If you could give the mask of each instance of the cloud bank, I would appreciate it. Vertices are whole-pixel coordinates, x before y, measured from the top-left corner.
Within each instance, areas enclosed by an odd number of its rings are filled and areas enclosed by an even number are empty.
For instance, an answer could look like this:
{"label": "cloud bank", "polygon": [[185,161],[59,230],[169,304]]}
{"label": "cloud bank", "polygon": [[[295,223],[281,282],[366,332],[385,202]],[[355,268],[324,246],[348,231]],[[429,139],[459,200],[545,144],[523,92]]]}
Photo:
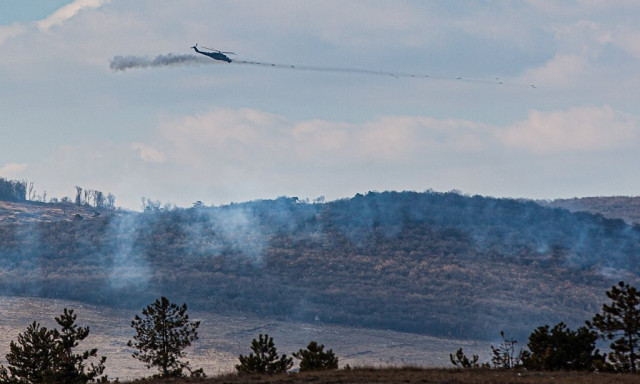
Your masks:
{"label": "cloud bank", "polygon": [[[51,159],[52,163],[62,164],[73,173],[83,174],[73,167],[81,166],[94,172],[84,172],[85,177],[98,173],[102,182],[109,186],[123,185],[122,191],[110,189],[126,207],[138,208],[139,197],[160,190],[167,191],[171,202],[187,206],[197,200],[220,203],[286,195],[343,197],[338,191],[363,192],[373,189],[399,189],[422,190],[432,187],[443,189],[481,187],[494,194],[497,189],[490,189],[492,181],[511,172],[520,175],[498,187],[515,186],[525,178],[571,179],[575,173],[594,172],[590,161],[581,160],[583,154],[598,152],[599,162],[618,161],[620,152],[632,149],[640,143],[640,118],[606,106],[577,108],[547,112],[532,110],[527,118],[505,126],[478,123],[468,120],[396,115],[382,116],[359,124],[318,119],[300,120],[252,109],[221,109],[162,122],[148,140],[119,146],[93,147],[90,152],[77,148],[68,148],[59,152],[65,159]],[[126,190],[136,190],[138,195],[127,195]],[[475,176],[469,177],[470,170],[475,170]]]}
{"label": "cloud bank", "polygon": [[3,177],[7,179],[12,178],[19,178],[28,167],[28,163],[9,163],[0,167],[0,177]]}
{"label": "cloud bank", "polygon": [[519,149],[523,149],[538,154],[578,151],[584,152],[613,150],[633,147],[638,144],[640,136],[640,122],[639,117],[615,111],[610,107],[591,107],[575,108],[565,111],[542,112],[538,111],[531,111],[528,119],[514,124],[497,135],[506,145]]}
{"label": "cloud bank", "polygon": [[[74,184],[115,193],[119,203],[138,209],[141,195],[188,206],[195,200],[217,203],[283,195],[342,197],[373,189],[452,189],[503,196],[564,197],[589,194],[639,194],[633,164],[639,163],[637,98],[640,85],[637,68],[640,46],[637,6],[632,1],[556,1],[488,2],[473,5],[450,2],[408,1],[394,4],[377,0],[346,4],[340,1],[302,2],[289,0],[164,2],[161,8],[154,2],[104,1],[74,1],[42,21],[0,27],[3,54],[0,59],[1,99],[7,111],[0,119],[12,144],[0,153],[3,172],[34,181],[51,196],[73,195]],[[189,47],[197,42],[238,53],[237,60],[250,57],[265,63],[293,63],[315,68],[370,68],[383,76],[359,76],[317,71],[270,70],[254,65],[192,66],[184,70],[132,71],[135,67],[198,64]],[[496,80],[506,86],[488,86],[462,81],[456,77]],[[429,80],[387,76],[396,73],[433,75]],[[538,89],[507,87],[507,83],[536,84]],[[216,63],[204,56],[202,63]]]}

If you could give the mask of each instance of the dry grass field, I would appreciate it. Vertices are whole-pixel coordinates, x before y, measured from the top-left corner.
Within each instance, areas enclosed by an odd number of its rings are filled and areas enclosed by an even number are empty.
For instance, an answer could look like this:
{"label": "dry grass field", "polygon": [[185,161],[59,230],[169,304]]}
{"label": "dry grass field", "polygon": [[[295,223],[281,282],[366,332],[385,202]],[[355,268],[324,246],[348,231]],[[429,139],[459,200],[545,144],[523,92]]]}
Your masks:
{"label": "dry grass field", "polygon": [[[239,354],[248,355],[251,341],[261,333],[266,333],[273,337],[279,353],[291,354],[314,340],[334,350],[343,368],[347,363],[352,367],[370,366],[375,367],[403,366],[450,367],[449,354],[462,347],[466,353],[480,354],[483,361],[488,360],[489,346],[486,342],[453,340],[400,332],[346,327],[332,325],[285,322],[240,316],[224,316],[206,313],[188,311],[192,319],[201,321],[198,339],[187,352],[192,367],[203,368],[205,373],[211,377],[233,372]],[[9,349],[9,343],[34,320],[47,327],[55,327],[54,317],[60,315],[65,307],[76,310],[78,324],[90,327],[91,335],[78,347],[86,349],[97,347],[99,355],[107,356],[106,373],[112,379],[117,378],[121,381],[132,380],[153,375],[158,372],[146,369],[142,363],[131,357],[132,350],[125,344],[132,338],[131,319],[141,311],[120,310],[69,301],[35,298],[0,297],[0,364],[6,364],[5,357]]]}
{"label": "dry grass field", "polygon": [[[616,374],[565,372],[542,372],[479,370],[430,369],[411,367],[403,368],[365,368],[324,372],[316,372],[267,376],[249,376],[227,375],[206,379],[200,382],[210,384],[234,384],[238,383],[265,384],[389,384],[540,384],[546,383],[561,384],[625,384],[640,383],[640,375],[624,375]],[[165,383],[161,380],[148,381],[154,384]]]}

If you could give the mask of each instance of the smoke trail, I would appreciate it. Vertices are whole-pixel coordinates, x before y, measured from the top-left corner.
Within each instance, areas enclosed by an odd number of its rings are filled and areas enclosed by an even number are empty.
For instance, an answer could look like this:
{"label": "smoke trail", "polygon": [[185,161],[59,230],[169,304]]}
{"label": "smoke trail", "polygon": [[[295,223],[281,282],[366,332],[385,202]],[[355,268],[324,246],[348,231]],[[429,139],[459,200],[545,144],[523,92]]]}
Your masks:
{"label": "smoke trail", "polygon": [[180,55],[168,54],[166,55],[160,55],[153,59],[136,56],[115,56],[110,63],[110,68],[114,71],[124,71],[128,69],[138,68],[157,67],[167,66],[186,65],[211,64],[216,62],[205,57],[193,55]]}
{"label": "smoke trail", "polygon": [[505,82],[499,78],[489,79],[474,78],[462,77],[463,76],[453,77],[441,76],[426,74],[415,74],[396,72],[371,70],[367,69],[332,67],[327,67],[283,64],[244,60],[233,60],[231,64],[238,64],[251,65],[269,68],[310,71],[369,75],[382,76],[398,78],[426,78],[440,80],[469,82],[500,85],[537,88],[532,84],[525,84]]}
{"label": "smoke trail", "polygon": [[[428,74],[415,74],[396,72],[365,69],[315,66],[283,64],[264,62],[249,60],[231,60],[232,64],[252,65],[267,68],[272,68],[292,70],[368,75],[392,77],[397,78],[417,78],[478,83],[511,86],[537,88],[532,84],[526,84],[506,82],[499,78],[488,79],[446,76],[440,76]],[[131,56],[115,56],[110,63],[110,68],[114,71],[123,71],[134,68],[160,67],[165,66],[209,64],[221,63],[220,61],[199,55],[180,55],[169,54],[157,56],[154,60],[145,57]]]}

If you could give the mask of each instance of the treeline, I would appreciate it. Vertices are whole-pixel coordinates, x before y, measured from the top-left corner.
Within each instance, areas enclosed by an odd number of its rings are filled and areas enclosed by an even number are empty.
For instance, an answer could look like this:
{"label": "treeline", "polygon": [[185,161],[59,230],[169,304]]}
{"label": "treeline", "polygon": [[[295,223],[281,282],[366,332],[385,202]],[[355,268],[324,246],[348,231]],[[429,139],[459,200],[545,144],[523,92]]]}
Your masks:
{"label": "treeline", "polygon": [[[599,313],[595,314],[591,320],[585,321],[585,325],[573,331],[561,322],[552,327],[548,325],[537,327],[528,337],[527,349],[516,349],[517,340],[506,338],[504,332],[499,333],[503,341],[496,347],[491,344],[492,362],[479,363],[477,354],[467,358],[461,347],[455,354],[450,354],[450,361],[454,366],[462,368],[489,368],[512,369],[525,368],[529,370],[583,370],[625,372],[636,373],[640,371],[640,292],[635,287],[621,281],[606,292],[610,302],[603,305]],[[595,346],[599,339],[611,341],[610,352],[602,354]]]}
{"label": "treeline", "polygon": [[[63,313],[54,319],[60,328],[49,329],[34,321],[17,337],[17,341],[11,341],[6,359],[8,366],[0,365],[0,384],[11,384],[48,383],[53,384],[82,384],[90,382],[110,382],[108,376],[104,375],[106,356],[99,357],[96,347],[77,354],[76,348],[89,336],[90,329],[76,324],[77,314],[65,307]],[[132,357],[140,361],[147,369],[156,368],[159,373],[151,377],[166,380],[182,378],[202,378],[206,376],[201,368],[192,368],[186,359],[185,349],[198,339],[199,321],[190,321],[186,304],[179,305],[172,303],[164,296],[142,309],[141,315],[136,315],[130,324],[136,333],[126,345],[133,350]],[[293,367],[293,358],[278,353],[272,337],[260,334],[258,339],[254,339],[250,347],[252,352],[246,356],[240,355],[236,367],[238,374],[275,374],[288,372]],[[293,353],[293,357],[300,360],[299,371],[313,371],[338,369],[338,359],[332,350],[325,351],[323,346],[311,341],[306,348]]]}
{"label": "treeline", "polygon": [[[491,363],[480,363],[477,355],[466,357],[462,349],[450,355],[451,363],[460,368],[519,369],[542,371],[605,371],[636,374],[640,371],[640,292],[634,287],[621,281],[605,292],[609,299],[585,326],[573,331],[561,322],[552,328],[547,325],[536,328],[529,337],[528,349],[516,350],[517,341],[508,338],[501,332],[502,342],[497,346],[491,345],[492,356]],[[76,347],[89,336],[90,329],[76,324],[77,314],[65,308],[62,315],[54,319],[61,329],[47,329],[35,321],[10,344],[10,351],[6,356],[8,367],[0,366],[0,384],[39,383],[67,383],[108,382],[109,378],[104,375],[106,356],[99,357],[96,347],[77,354]],[[126,345],[133,351],[132,356],[149,369],[157,369],[157,374],[151,377],[165,381],[180,378],[200,379],[206,376],[201,368],[192,367],[186,359],[186,349],[199,339],[198,332],[200,321],[190,321],[186,304],[178,305],[163,296],[144,308],[140,315],[135,315],[131,323],[134,334]],[[292,353],[291,357],[278,353],[273,338],[266,334],[261,334],[251,342],[249,355],[238,355],[238,363],[235,367],[238,375],[271,375],[291,372],[295,359],[299,360],[299,371],[321,371],[338,369],[339,359],[331,349],[325,351],[324,346],[312,341],[304,348]],[[598,339],[611,341],[610,352],[602,354],[596,347]],[[347,365],[343,369],[352,369]]]}
{"label": "treeline", "polygon": [[27,197],[27,181],[22,181],[8,180],[0,177],[0,200],[9,201],[15,202],[26,201]]}
{"label": "treeline", "polygon": [[75,186],[76,191],[75,200],[74,199],[75,204],[81,206],[81,205],[90,206],[99,209],[104,209],[113,210],[116,208],[115,203],[116,198],[113,194],[109,193],[105,195],[102,191],[79,187],[81,186]]}
{"label": "treeline", "polygon": [[0,177],[0,201],[23,202],[31,201],[35,202],[55,204],[74,204],[80,206],[87,206],[98,209],[115,210],[116,208],[115,202],[117,197],[110,193],[106,194],[98,190],[75,186],[76,194],[74,199],[67,196],[60,198],[54,197],[48,198],[46,190],[39,195],[34,188],[34,183],[24,180],[9,180]]}

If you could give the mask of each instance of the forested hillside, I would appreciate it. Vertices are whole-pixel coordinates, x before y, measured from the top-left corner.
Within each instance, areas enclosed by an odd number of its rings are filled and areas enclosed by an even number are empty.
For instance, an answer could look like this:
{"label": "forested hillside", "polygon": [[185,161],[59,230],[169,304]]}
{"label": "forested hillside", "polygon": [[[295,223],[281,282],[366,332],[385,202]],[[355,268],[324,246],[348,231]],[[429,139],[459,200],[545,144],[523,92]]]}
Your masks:
{"label": "forested hillside", "polygon": [[311,204],[288,198],[222,206],[133,213],[114,212],[69,220],[4,222],[0,227],[0,290],[6,295],[30,295],[71,299],[123,307],[139,308],[163,294],[178,302],[187,302],[191,308],[223,313],[241,313],[312,322],[318,315],[319,321],[445,336],[494,338],[501,329],[522,338],[540,324],[564,321],[571,325],[582,323],[601,307],[607,287],[621,279],[636,285],[640,282],[640,228],[602,216],[544,207],[533,202],[460,195],[456,193],[374,192],[334,202]]}

